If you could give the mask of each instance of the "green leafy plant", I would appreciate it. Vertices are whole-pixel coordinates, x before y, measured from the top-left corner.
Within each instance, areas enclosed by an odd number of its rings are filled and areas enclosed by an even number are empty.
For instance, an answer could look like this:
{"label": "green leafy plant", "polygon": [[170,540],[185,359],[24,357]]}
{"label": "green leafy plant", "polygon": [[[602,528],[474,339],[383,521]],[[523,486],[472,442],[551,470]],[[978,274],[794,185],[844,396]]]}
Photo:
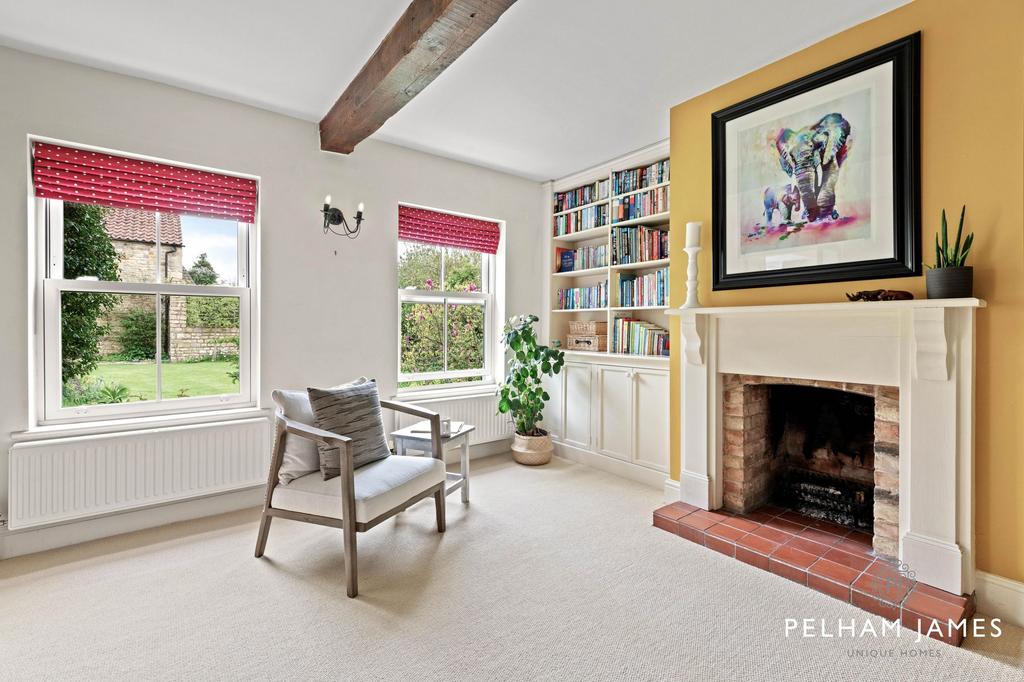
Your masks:
{"label": "green leafy plant", "polygon": [[113,403],[123,403],[128,401],[131,396],[129,389],[125,385],[116,384],[106,384],[101,387],[99,391],[100,402],[108,404]]}
{"label": "green leafy plant", "polygon": [[951,246],[949,243],[947,229],[947,218],[943,208],[941,216],[941,233],[936,233],[935,244],[935,252],[936,258],[934,268],[963,267],[972,245],[974,236],[973,232],[961,243],[966,208],[964,204],[961,212],[955,241]]}
{"label": "green leafy plant", "polygon": [[[95,369],[101,357],[100,339],[109,331],[103,317],[116,305],[116,298],[108,294],[85,292],[67,292],[61,298],[61,326],[62,374],[65,381],[83,378]],[[63,274],[64,278],[95,277],[104,281],[115,281],[119,279],[118,265],[119,257],[104,226],[105,211],[102,207],[65,202],[63,210]]]}
{"label": "green leafy plant", "polygon": [[524,436],[542,436],[547,434],[536,425],[543,419],[543,409],[550,396],[542,387],[542,376],[553,376],[559,373],[564,363],[564,352],[539,344],[533,326],[539,319],[536,315],[521,315],[510,319],[503,329],[503,343],[511,353],[506,380],[498,388],[498,411],[502,414],[510,414],[517,433]]}
{"label": "green leafy plant", "polygon": [[132,307],[125,311],[120,320],[121,330],[117,337],[122,349],[119,356],[131,361],[148,360],[155,360],[156,338],[156,315],[154,309],[147,307]]}

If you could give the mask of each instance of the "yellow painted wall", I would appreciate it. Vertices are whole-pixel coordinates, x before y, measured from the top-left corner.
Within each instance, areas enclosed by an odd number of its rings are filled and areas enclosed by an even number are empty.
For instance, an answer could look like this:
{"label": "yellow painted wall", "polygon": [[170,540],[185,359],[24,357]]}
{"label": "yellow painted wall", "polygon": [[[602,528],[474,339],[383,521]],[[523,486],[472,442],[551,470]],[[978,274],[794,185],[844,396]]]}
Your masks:
{"label": "yellow painted wall", "polygon": [[[1024,36],[1024,2],[1017,0],[920,0],[855,27],[672,108],[671,121],[672,200],[671,221],[677,244],[687,221],[704,221],[703,245],[711,245],[711,114],[718,110],[908,34],[922,31],[921,84],[921,180],[925,263],[931,262],[929,247],[943,207],[955,215],[962,203],[968,204],[966,227],[977,234],[969,262],[975,266],[975,292],[991,306],[978,312],[976,422],[976,506],[977,568],[1024,582]],[[701,301],[706,305],[745,305],[840,301],[845,291],[882,287],[907,289],[924,298],[924,277],[714,292],[710,291],[711,253],[708,247],[701,254]],[[671,356],[672,478],[679,478],[679,409],[680,343],[675,339]],[[685,255],[676,248],[671,261],[671,301],[684,301]]]}

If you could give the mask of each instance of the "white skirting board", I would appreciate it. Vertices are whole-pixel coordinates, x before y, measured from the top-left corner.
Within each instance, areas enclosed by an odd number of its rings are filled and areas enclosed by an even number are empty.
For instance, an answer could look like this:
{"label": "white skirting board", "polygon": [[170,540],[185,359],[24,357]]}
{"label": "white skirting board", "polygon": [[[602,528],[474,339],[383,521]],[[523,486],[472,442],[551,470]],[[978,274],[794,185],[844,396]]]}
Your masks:
{"label": "white skirting board", "polygon": [[587,465],[655,488],[661,488],[664,481],[664,473],[625,462],[611,457],[574,447],[558,441],[553,442],[555,456],[574,462]]}
{"label": "white skirting board", "polygon": [[981,571],[977,571],[975,575],[975,582],[978,611],[982,614],[989,617],[998,617],[1004,621],[1024,628],[1024,583]]}
{"label": "white skirting board", "polygon": [[665,479],[664,484],[664,502],[669,503],[679,501],[681,500],[680,493],[680,482],[672,479]]}

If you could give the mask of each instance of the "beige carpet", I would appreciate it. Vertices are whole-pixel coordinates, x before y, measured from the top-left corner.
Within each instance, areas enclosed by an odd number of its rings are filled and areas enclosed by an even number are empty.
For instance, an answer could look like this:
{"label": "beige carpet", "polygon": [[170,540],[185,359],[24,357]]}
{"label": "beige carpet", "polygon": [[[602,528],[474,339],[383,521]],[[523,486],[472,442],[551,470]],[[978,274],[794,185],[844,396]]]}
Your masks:
{"label": "beige carpet", "polygon": [[542,468],[524,468],[500,456],[476,462],[472,505],[465,509],[453,496],[448,503],[448,533],[436,534],[429,500],[360,537],[360,598],[346,599],[342,578],[341,535],[336,531],[276,519],[264,560],[253,559],[257,512],[244,512],[137,533],[0,563],[0,678],[63,680],[267,679],[466,680],[513,679],[592,680],[988,680],[1024,678],[1024,631],[1007,627],[1001,639],[975,639],[959,650],[903,632],[900,638],[786,639],[785,618],[805,618],[882,623],[864,612],[652,528],[650,511],[660,504],[660,492],[587,468],[559,461]]}

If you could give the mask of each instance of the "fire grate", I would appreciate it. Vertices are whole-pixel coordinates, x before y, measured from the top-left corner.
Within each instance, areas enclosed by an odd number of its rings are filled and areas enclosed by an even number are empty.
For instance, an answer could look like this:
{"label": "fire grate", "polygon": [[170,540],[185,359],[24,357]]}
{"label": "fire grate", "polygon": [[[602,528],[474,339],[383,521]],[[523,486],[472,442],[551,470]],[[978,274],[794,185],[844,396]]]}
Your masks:
{"label": "fire grate", "polygon": [[802,469],[789,469],[780,474],[774,490],[774,502],[804,515],[833,522],[849,528],[872,532],[874,523],[873,500],[873,486]]}

